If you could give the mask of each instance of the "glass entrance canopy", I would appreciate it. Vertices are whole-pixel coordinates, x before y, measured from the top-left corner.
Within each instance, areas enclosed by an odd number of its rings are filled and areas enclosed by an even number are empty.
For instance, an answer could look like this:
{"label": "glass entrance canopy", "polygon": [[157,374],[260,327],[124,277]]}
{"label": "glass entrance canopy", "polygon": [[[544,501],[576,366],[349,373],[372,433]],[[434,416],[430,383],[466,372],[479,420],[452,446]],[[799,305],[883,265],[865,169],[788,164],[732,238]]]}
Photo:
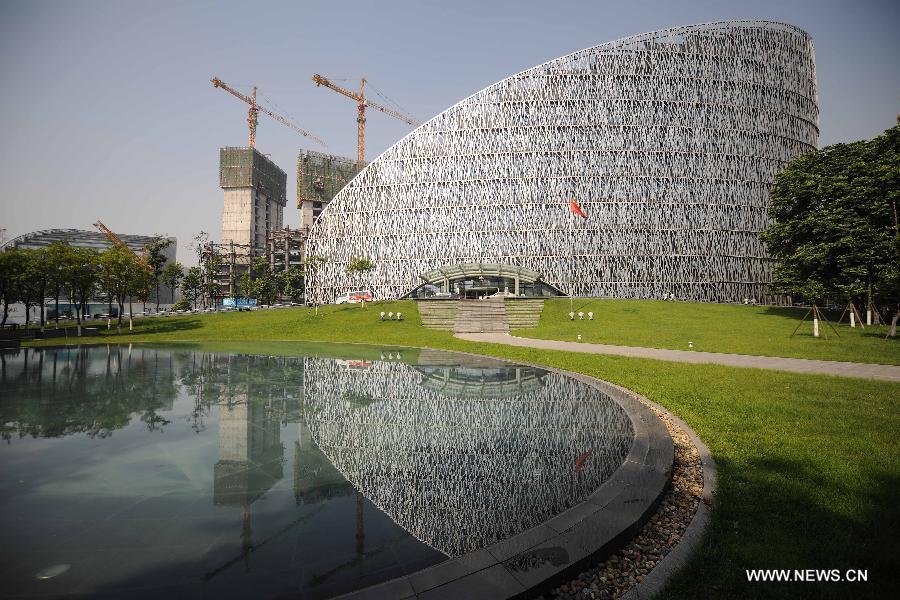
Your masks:
{"label": "glass entrance canopy", "polygon": [[412,290],[405,297],[415,299],[442,298],[474,298],[499,294],[514,297],[548,297],[564,295],[560,290],[542,281],[542,274],[528,268],[498,263],[465,263],[444,266],[420,275],[423,283]]}

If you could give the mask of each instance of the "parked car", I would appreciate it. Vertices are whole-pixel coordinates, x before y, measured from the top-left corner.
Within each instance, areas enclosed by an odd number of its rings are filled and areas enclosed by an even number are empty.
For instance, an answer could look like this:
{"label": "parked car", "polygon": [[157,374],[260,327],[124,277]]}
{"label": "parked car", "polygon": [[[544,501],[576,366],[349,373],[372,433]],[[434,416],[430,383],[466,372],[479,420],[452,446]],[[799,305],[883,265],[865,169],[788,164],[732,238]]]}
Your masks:
{"label": "parked car", "polygon": [[357,303],[365,301],[369,302],[373,301],[374,297],[371,291],[367,290],[353,290],[355,291],[350,291],[343,295],[336,298],[335,304],[353,303]]}

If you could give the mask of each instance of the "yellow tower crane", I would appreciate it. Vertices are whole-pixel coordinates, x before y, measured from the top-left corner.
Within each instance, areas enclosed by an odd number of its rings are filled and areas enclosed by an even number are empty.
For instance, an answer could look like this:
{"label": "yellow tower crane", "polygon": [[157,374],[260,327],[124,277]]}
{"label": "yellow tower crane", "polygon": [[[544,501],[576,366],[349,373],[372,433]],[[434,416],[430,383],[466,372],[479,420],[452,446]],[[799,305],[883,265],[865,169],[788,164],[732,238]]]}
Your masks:
{"label": "yellow tower crane", "polygon": [[140,264],[145,270],[152,271],[152,268],[149,263],[146,256],[147,250],[145,246],[140,256],[132,249],[116,234],[105,225],[102,221],[98,220],[94,225],[96,227],[115,245],[125,249],[135,256]]}
{"label": "yellow tower crane", "polygon": [[247,121],[249,128],[249,146],[255,149],[256,130],[259,112],[266,114],[277,121],[288,127],[309,138],[327,149],[327,145],[324,141],[300,127],[287,118],[272,111],[262,106],[257,103],[257,86],[253,87],[252,96],[248,96],[241,93],[234,89],[218,78],[214,76],[210,81],[216,88],[220,88],[246,103],[250,105]]}
{"label": "yellow tower crane", "polygon": [[365,92],[366,78],[361,78],[359,92],[353,92],[335,84],[328,79],[318,74],[314,74],[312,80],[319,86],[325,86],[357,102],[358,146],[358,164],[361,169],[365,162],[365,125],[366,121],[365,110],[367,106],[371,107],[400,120],[414,126],[420,125],[417,121],[403,114],[366,99]]}

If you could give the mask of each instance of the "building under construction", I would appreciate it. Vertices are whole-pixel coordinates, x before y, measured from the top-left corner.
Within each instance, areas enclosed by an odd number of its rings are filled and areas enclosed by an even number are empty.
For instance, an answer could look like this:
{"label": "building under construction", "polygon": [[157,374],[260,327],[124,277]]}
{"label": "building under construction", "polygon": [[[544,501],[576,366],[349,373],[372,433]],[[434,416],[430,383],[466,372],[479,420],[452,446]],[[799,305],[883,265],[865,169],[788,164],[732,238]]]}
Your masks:
{"label": "building under construction", "polygon": [[218,283],[223,296],[235,296],[237,283],[241,276],[248,272],[255,257],[274,255],[272,251],[274,242],[295,237],[287,230],[283,230],[283,214],[286,203],[286,173],[254,147],[226,147],[220,149],[220,186],[224,191],[221,243],[207,243],[201,250],[201,260],[206,266],[215,265],[214,278]]}
{"label": "building under construction", "polygon": [[224,192],[222,227],[222,244],[233,243],[243,251],[252,254],[264,254],[269,233],[282,228],[284,208],[286,204],[286,174],[273,162],[252,147],[228,147],[220,149],[220,186]]}
{"label": "building under construction", "polygon": [[224,193],[221,243],[209,242],[201,249],[201,262],[208,266],[214,265],[213,279],[217,282],[223,297],[239,296],[238,283],[242,276],[251,270],[254,258],[265,257],[271,271],[276,273],[291,267],[301,268],[303,261],[303,246],[313,221],[336,193],[360,171],[352,159],[305,150],[298,156],[297,177],[297,205],[301,210],[301,222],[299,230],[283,226],[283,215],[286,204],[286,175],[276,164],[253,147],[227,147],[220,150],[220,185]]}
{"label": "building under construction", "polygon": [[299,152],[297,163],[297,208],[301,210],[300,223],[300,230],[306,232],[332,199],[365,165],[348,158],[307,150]]}
{"label": "building under construction", "polygon": [[291,267],[301,268],[303,263],[303,246],[306,236],[302,230],[287,228],[283,228],[268,233],[264,245],[258,246],[247,244],[238,244],[231,240],[224,243],[207,242],[201,249],[201,263],[207,268],[215,264],[213,277],[219,288],[221,297],[232,297],[240,295],[238,288],[240,278],[248,272],[252,275],[252,266],[255,258],[264,257],[271,272],[277,273]]}

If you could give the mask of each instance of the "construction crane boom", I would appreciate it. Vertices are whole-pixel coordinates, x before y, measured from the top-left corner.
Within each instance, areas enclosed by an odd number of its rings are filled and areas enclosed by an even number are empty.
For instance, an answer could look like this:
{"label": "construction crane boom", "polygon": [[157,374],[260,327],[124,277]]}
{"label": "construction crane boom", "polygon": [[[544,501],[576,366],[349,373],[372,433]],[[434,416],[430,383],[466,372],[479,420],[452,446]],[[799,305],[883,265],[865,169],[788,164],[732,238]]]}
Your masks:
{"label": "construction crane boom", "polygon": [[322,140],[316,136],[298,126],[287,118],[259,105],[256,99],[257,89],[254,85],[252,96],[245,95],[234,89],[218,78],[214,77],[210,81],[216,88],[220,88],[246,103],[250,105],[248,113],[249,141],[249,147],[255,147],[256,130],[258,119],[258,113],[262,112],[286,126],[309,138],[322,146],[327,148],[327,144]]}
{"label": "construction crane boom", "polygon": [[[366,106],[374,108],[409,124],[417,127],[420,123],[410,117],[371,101],[365,98],[363,92],[355,93],[337,85],[321,75],[315,74],[312,79],[318,85],[323,85],[358,102],[364,102]],[[361,81],[365,82],[367,81],[364,77]]]}
{"label": "construction crane boom", "polygon": [[324,86],[357,102],[358,144],[358,163],[361,167],[365,161],[365,107],[372,107],[388,115],[414,126],[420,125],[417,121],[408,116],[366,99],[365,92],[366,79],[362,78],[358,94],[335,84],[325,77],[315,73],[311,79],[319,86]]}
{"label": "construction crane boom", "polygon": [[139,255],[131,248],[116,234],[111,230],[101,221],[97,220],[93,225],[99,229],[113,244],[127,250],[137,258],[140,264],[147,270],[151,270],[151,267],[147,261],[145,254],[146,254],[146,248],[144,248],[144,255]]}

